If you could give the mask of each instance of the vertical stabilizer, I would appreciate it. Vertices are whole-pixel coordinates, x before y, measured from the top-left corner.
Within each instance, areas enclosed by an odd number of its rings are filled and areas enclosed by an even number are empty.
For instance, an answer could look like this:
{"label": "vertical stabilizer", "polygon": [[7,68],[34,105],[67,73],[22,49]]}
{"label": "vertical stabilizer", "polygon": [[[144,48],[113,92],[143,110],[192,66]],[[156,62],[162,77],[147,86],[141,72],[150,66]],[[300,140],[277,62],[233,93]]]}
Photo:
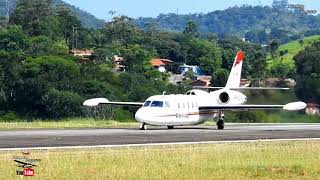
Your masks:
{"label": "vertical stabilizer", "polygon": [[237,54],[232,68],[226,85],[226,88],[235,88],[240,87],[241,74],[243,62],[244,57],[244,53],[241,51],[240,50]]}

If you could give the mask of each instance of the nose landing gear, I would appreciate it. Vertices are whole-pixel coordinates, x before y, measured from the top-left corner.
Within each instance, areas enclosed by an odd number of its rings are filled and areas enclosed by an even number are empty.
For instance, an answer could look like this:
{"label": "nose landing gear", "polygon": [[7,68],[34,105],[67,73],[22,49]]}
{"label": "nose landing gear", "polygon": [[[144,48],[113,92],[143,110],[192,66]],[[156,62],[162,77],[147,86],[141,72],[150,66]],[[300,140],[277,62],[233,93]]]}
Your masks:
{"label": "nose landing gear", "polygon": [[167,126],[169,130],[170,129],[174,129],[174,126]]}
{"label": "nose landing gear", "polygon": [[216,123],[217,127],[219,130],[223,130],[224,128],[224,113],[223,112],[219,112],[219,119]]}
{"label": "nose landing gear", "polygon": [[139,127],[139,130],[146,130],[146,126],[145,128],[146,124],[145,123],[141,123]]}

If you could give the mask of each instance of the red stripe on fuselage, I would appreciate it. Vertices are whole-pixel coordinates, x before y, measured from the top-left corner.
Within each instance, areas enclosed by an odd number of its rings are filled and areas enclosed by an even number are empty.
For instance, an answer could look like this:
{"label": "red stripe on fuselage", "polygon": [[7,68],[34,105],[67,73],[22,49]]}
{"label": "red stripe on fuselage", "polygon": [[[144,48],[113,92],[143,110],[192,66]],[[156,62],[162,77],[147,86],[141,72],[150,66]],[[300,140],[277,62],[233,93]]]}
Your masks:
{"label": "red stripe on fuselage", "polygon": [[198,112],[183,114],[178,114],[180,113],[174,114],[170,114],[158,116],[159,117],[176,117],[178,115],[186,116],[199,115],[213,115],[217,113],[215,112],[211,112],[213,111],[209,112]]}

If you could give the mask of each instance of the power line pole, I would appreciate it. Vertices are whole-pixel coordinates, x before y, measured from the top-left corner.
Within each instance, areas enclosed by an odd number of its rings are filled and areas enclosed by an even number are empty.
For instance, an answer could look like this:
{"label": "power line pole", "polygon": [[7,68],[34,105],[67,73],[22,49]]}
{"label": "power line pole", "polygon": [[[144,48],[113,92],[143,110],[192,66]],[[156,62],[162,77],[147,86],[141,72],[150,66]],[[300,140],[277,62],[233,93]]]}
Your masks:
{"label": "power line pole", "polygon": [[72,26],[72,49],[75,49],[75,26]]}
{"label": "power line pole", "polygon": [[77,27],[76,26],[75,35],[75,48],[78,49],[78,44],[79,32]]}

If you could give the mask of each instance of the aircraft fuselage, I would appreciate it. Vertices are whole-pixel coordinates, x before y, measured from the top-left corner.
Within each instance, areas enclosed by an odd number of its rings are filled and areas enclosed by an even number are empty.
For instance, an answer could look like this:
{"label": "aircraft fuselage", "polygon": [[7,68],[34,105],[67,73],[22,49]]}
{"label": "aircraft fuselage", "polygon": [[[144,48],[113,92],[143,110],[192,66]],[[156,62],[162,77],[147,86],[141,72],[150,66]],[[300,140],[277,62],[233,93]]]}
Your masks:
{"label": "aircraft fuselage", "polygon": [[183,94],[173,95],[159,95],[148,98],[145,102],[144,106],[139,109],[135,115],[135,118],[138,122],[153,125],[177,126],[188,125],[195,125],[203,123],[207,120],[211,120],[219,116],[218,115],[219,111],[211,111],[199,110],[199,107],[204,106],[227,105],[238,105],[243,104],[247,101],[247,97],[241,93],[237,91],[227,90],[223,89],[209,93],[205,91],[201,90],[193,90],[184,95]]}

